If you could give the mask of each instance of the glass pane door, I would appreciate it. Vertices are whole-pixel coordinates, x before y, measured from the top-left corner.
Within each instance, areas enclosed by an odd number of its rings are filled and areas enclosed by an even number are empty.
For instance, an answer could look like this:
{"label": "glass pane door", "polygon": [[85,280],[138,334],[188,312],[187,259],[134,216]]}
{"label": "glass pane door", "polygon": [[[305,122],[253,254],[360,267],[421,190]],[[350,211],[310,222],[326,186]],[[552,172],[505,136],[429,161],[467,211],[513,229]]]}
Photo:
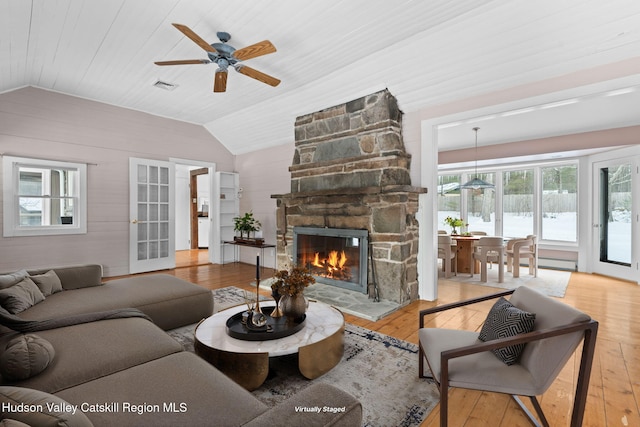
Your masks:
{"label": "glass pane door", "polygon": [[600,244],[599,261],[627,266],[631,266],[632,239],[632,164],[627,164],[600,168],[600,198],[599,202],[600,210],[600,233],[599,240]]}
{"label": "glass pane door", "polygon": [[130,262],[129,271],[133,273],[171,268],[175,267],[175,218],[173,205],[174,193],[174,171],[172,163],[150,160],[132,158],[130,166],[130,206],[131,218],[130,241]]}
{"label": "glass pane door", "polygon": [[594,163],[593,168],[593,228],[591,254],[592,266],[592,272],[637,282],[640,277],[640,228],[638,227],[640,215],[640,205],[637,198],[640,162],[637,157],[630,157]]}

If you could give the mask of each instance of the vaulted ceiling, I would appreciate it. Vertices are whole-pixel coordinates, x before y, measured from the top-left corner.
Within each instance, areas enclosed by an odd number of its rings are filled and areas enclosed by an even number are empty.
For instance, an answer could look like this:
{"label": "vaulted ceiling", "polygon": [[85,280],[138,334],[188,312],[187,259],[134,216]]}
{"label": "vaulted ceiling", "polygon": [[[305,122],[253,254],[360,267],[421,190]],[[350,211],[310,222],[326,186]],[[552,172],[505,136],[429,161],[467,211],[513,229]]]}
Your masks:
{"label": "vaulted ceiling", "polygon": [[[294,117],[335,105],[387,87],[394,94],[405,113],[503,90],[630,59],[640,57],[640,3],[636,0],[543,0],[534,2],[527,0],[327,0],[312,2],[293,0],[254,0],[232,1],[202,0],[0,0],[0,94],[27,85],[203,125],[235,155],[293,141]],[[170,24],[183,23],[209,43],[219,42],[215,33],[223,30],[231,34],[230,44],[238,49],[268,38],[277,48],[277,52],[245,61],[247,65],[282,80],[276,88],[230,70],[226,93],[212,92],[216,64],[204,64],[158,67],[153,61],[206,58],[206,52]],[[582,104],[581,110],[572,110],[572,119],[589,124],[589,128],[613,126],[606,120],[618,120],[617,125],[640,124],[639,108],[627,117],[602,118],[613,108]],[[535,138],[541,124],[520,118],[519,130]],[[640,105],[640,90],[629,92],[623,112]],[[178,85],[172,92],[153,86],[158,80]],[[466,142],[472,142],[468,128],[460,132]],[[451,134],[451,148],[463,143]],[[559,128],[564,119],[552,119]]]}

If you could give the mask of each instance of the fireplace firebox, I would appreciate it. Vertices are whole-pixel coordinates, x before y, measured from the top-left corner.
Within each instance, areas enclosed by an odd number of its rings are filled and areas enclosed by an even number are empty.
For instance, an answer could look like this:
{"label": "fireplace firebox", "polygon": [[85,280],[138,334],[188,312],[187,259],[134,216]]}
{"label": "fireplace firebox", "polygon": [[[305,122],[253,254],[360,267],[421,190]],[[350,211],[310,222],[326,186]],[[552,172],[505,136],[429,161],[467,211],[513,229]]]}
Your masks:
{"label": "fireplace firebox", "polygon": [[368,252],[368,230],[362,230],[326,228],[314,227],[293,227],[293,259],[294,265],[303,265],[308,268],[318,283],[322,283],[364,293],[368,292],[367,286],[368,268],[367,260]]}

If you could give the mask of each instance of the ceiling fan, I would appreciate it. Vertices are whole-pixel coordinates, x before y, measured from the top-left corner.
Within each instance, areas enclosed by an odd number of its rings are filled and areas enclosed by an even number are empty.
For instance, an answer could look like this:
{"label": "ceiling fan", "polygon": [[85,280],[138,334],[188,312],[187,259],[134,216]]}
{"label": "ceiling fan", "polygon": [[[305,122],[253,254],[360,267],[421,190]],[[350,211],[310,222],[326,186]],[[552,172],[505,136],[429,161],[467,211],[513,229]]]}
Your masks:
{"label": "ceiling fan", "polygon": [[208,59],[179,60],[154,62],[158,65],[162,66],[171,65],[202,64],[214,63],[218,65],[214,79],[214,92],[225,92],[228,72],[228,67],[230,66],[240,73],[272,86],[277,86],[280,82],[280,80],[245,65],[240,62],[271,53],[276,52],[276,48],[270,41],[266,40],[237,50],[233,47],[227,44],[231,37],[227,32],[217,32],[220,43],[209,44],[189,28],[181,24],[173,23],[172,25],[193,41],[199,46],[207,52]]}

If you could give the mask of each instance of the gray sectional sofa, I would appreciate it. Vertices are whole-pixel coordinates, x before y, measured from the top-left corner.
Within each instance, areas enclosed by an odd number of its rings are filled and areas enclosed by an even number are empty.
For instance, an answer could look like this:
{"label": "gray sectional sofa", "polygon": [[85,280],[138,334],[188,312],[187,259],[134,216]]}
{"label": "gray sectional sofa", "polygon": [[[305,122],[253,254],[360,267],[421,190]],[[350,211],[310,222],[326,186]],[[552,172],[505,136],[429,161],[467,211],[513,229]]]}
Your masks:
{"label": "gray sectional sofa", "polygon": [[[27,271],[29,278],[24,286],[24,272],[0,275],[0,313],[4,325],[0,331],[0,426],[13,420],[32,426],[166,426],[361,425],[362,409],[360,403],[350,395],[334,387],[318,383],[274,408],[269,408],[208,363],[184,348],[163,331],[197,322],[213,312],[213,299],[210,291],[167,274],[142,275],[103,282],[99,264]],[[339,411],[311,413],[301,408],[339,408]],[[20,290],[12,287],[22,282]],[[38,295],[31,282],[39,289]]]}

